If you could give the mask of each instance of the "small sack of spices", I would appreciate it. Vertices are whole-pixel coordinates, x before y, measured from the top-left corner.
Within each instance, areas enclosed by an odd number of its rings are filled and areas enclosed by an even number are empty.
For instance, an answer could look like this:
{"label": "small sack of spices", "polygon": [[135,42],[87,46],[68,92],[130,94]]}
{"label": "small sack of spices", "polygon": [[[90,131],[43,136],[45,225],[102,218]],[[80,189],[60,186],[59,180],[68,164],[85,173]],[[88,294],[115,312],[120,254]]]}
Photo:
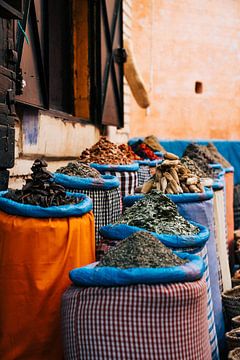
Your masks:
{"label": "small sack of spices", "polygon": [[193,281],[200,279],[203,276],[205,267],[202,259],[198,256],[190,254],[184,253],[175,254],[152,235],[143,231],[139,231],[124,240],[106,254],[100,263],[94,263],[81,268],[73,269],[70,273],[70,278],[75,285],[86,286],[118,286],[138,284],[154,284]]}

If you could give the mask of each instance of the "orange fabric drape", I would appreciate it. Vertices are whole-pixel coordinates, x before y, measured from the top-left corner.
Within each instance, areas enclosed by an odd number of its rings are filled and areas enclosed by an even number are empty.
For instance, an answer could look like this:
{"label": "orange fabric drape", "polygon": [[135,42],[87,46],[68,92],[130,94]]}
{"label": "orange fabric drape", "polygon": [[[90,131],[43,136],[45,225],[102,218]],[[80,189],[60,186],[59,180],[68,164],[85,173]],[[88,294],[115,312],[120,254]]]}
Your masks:
{"label": "orange fabric drape", "polygon": [[231,269],[234,264],[234,211],[233,207],[234,187],[234,172],[227,172],[229,173],[225,173],[226,194],[226,214],[227,230],[227,234],[229,253],[229,257],[230,265]]}
{"label": "orange fabric drape", "polygon": [[59,360],[63,358],[63,353],[61,343],[60,314],[60,305],[61,295],[70,283],[68,274],[71,269],[91,263],[95,260],[95,244],[94,217],[91,211],[81,217],[38,219],[19,217],[0,212],[0,359],[9,360],[17,359],[30,360]]}

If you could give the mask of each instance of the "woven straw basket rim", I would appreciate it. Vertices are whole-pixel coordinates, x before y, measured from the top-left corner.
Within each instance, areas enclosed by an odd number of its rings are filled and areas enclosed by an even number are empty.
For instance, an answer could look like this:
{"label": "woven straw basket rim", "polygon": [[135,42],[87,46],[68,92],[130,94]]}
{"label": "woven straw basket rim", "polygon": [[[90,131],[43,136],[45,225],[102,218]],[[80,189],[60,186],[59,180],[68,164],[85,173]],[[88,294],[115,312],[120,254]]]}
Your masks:
{"label": "woven straw basket rim", "polygon": [[239,298],[240,300],[240,286],[237,286],[233,288],[224,292],[223,294],[222,292],[222,297],[226,299],[230,299],[234,298],[237,299]]}

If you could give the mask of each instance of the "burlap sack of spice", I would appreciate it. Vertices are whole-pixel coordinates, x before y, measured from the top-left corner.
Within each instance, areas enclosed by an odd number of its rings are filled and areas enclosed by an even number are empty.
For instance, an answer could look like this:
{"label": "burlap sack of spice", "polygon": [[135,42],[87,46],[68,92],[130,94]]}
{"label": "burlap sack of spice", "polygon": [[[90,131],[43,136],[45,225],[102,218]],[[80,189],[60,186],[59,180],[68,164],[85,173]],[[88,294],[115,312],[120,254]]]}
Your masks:
{"label": "burlap sack of spice", "polygon": [[126,49],[127,55],[127,61],[124,65],[124,74],[126,78],[133,95],[138,105],[142,108],[146,108],[150,106],[150,101],[146,87],[143,80],[137,67],[132,48],[131,44],[128,40],[124,40],[124,48]]}

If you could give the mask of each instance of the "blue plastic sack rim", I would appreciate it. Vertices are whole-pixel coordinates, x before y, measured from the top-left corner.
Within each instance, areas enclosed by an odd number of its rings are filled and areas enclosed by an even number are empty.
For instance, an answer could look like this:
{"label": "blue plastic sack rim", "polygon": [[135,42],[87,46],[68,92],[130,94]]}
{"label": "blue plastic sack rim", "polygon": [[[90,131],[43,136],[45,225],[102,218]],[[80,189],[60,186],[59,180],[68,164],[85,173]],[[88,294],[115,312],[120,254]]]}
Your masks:
{"label": "blue plastic sack rim", "polygon": [[93,209],[92,201],[87,195],[79,193],[67,193],[68,196],[75,197],[80,197],[84,200],[76,204],[63,205],[57,206],[53,206],[45,208],[38,205],[32,205],[19,203],[9,199],[2,197],[6,192],[0,192],[0,210],[1,210],[11,215],[15,215],[19,216],[35,218],[59,218],[76,217],[81,216],[87,213]]}
{"label": "blue plastic sack rim", "polygon": [[223,166],[219,163],[215,163],[213,164],[209,164],[209,167],[213,169],[220,169],[224,170]]}
{"label": "blue plastic sack rim", "polygon": [[234,168],[232,165],[231,167],[225,168],[224,169],[226,173],[234,173]]}
{"label": "blue plastic sack rim", "polygon": [[154,160],[150,160],[147,159],[143,160],[135,160],[135,162],[136,162],[140,165],[145,165],[150,167],[154,167],[162,162],[162,159]]}
{"label": "blue plastic sack rim", "polygon": [[224,182],[221,180],[215,180],[212,186],[212,188],[214,191],[218,190],[222,190],[224,187]]}
{"label": "blue plastic sack rim", "polygon": [[89,165],[94,168],[98,170],[100,173],[103,172],[107,171],[111,172],[112,171],[121,172],[125,172],[138,171],[139,167],[139,164],[134,162],[131,164],[120,165],[108,164],[104,164],[90,163]]}
{"label": "blue plastic sack rim", "polygon": [[130,226],[126,224],[110,224],[106,226],[101,227],[100,230],[101,235],[105,238],[108,239],[122,240],[135,233],[138,231],[144,231],[149,232],[158,239],[165,245],[172,248],[181,248],[196,247],[200,247],[204,246],[208,239],[210,234],[208,228],[200,224],[196,223],[192,221],[188,221],[193,225],[199,228],[200,232],[198,234],[188,235],[174,235],[162,233],[160,234],[153,232],[151,232],[145,229],[134,226]]}
{"label": "blue plastic sack rim", "polygon": [[[202,193],[192,193],[176,194],[174,195],[170,194],[166,194],[167,197],[171,199],[174,203],[182,203],[195,202],[206,201],[213,198],[213,193],[212,189],[204,188],[204,192]],[[137,194],[133,195],[128,195],[123,198],[123,204],[126,206],[131,206],[137,201],[141,200],[144,196],[144,194]]]}
{"label": "blue plastic sack rim", "polygon": [[77,189],[81,190],[82,189],[99,189],[108,190],[112,189],[117,188],[120,186],[120,182],[116,176],[110,175],[101,175],[101,178],[82,178],[78,176],[71,176],[59,173],[55,173],[54,176],[54,180],[55,182],[60,184],[67,188]]}
{"label": "blue plastic sack rim", "polygon": [[179,266],[160,268],[134,268],[122,269],[114,267],[96,267],[97,262],[83,267],[74,269],[70,271],[69,276],[73,283],[78,286],[126,286],[138,284],[160,284],[184,282],[192,282],[201,279],[205,270],[205,266],[203,261],[200,256],[184,253],[177,253],[177,255],[183,259],[189,260],[186,264]]}

